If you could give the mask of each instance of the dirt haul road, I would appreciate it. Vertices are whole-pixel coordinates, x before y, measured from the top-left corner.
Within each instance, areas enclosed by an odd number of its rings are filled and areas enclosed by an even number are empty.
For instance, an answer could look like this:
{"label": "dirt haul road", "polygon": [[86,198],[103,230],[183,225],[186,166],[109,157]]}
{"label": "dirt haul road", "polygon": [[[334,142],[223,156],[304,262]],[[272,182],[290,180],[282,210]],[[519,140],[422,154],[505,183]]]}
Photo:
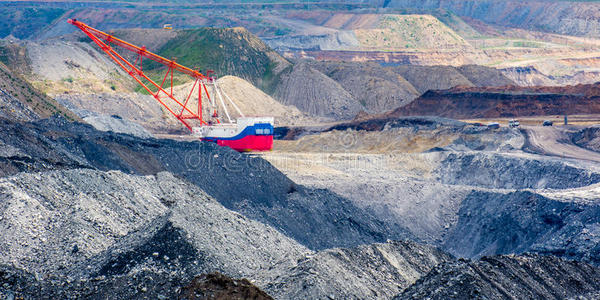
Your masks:
{"label": "dirt haul road", "polygon": [[572,143],[568,134],[568,128],[533,126],[522,126],[527,135],[527,140],[532,150],[544,154],[558,156],[568,158],[572,158],[591,161],[600,162],[600,153],[593,152],[580,147]]}

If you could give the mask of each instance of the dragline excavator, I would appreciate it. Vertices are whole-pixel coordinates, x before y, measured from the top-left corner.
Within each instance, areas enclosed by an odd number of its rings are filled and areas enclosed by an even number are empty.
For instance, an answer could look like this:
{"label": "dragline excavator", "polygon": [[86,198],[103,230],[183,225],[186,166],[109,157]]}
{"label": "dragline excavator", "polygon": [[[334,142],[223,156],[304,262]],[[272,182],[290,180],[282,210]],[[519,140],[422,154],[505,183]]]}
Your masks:
{"label": "dragline excavator", "polygon": [[[96,29],[74,19],[69,19],[67,22],[77,27],[88,36],[119,66],[151,95],[170,113],[176,118],[197,137],[204,141],[213,142],[222,146],[227,146],[238,151],[266,151],[272,149],[274,117],[245,117],[233,100],[219,87],[216,79],[210,70],[205,74],[187,67],[148,51],[145,47],[139,47]],[[166,72],[160,85],[144,73],[142,65],[145,58],[166,66]],[[173,93],[173,80],[175,72],[191,77],[194,82],[189,91],[185,92],[186,98],[178,97]],[[232,120],[226,105],[226,101],[237,111],[240,116],[237,120]],[[128,55],[120,55],[115,49],[125,50]],[[123,56],[136,58],[133,63]],[[222,109],[227,119],[219,117]],[[209,94],[209,89],[213,91],[213,95]]]}

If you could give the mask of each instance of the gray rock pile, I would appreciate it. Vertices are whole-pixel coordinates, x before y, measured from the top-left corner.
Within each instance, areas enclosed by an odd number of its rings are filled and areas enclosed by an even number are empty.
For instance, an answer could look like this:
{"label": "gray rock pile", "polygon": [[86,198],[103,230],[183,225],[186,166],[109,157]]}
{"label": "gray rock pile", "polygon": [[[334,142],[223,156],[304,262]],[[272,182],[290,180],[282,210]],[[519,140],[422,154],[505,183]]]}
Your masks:
{"label": "gray rock pile", "polygon": [[574,261],[570,261],[550,256],[529,255],[525,256],[511,256],[502,256],[485,257],[478,261],[460,260],[440,265],[403,292],[394,300],[407,299],[549,299],[596,299],[599,284],[600,269],[587,264]]}

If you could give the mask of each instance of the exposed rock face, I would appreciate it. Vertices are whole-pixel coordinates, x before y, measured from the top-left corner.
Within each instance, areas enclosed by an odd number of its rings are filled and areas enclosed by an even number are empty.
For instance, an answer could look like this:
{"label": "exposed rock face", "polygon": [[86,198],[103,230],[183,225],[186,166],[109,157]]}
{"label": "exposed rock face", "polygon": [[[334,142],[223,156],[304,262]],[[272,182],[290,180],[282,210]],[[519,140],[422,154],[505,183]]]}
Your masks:
{"label": "exposed rock face", "polygon": [[[564,61],[560,61],[555,62],[551,61],[530,66],[505,67],[501,69],[502,73],[520,86],[562,86],[584,84],[592,84],[600,81],[600,72],[592,67],[597,63],[592,63],[586,66],[585,62],[579,63],[575,63],[579,60],[575,59],[571,61],[565,59]],[[562,66],[562,72],[556,71],[551,67],[543,73],[538,69],[546,64],[555,65]],[[570,67],[573,65],[579,65],[583,65],[581,69]]]}
{"label": "exposed rock face", "polygon": [[560,299],[573,298],[592,299],[596,297],[588,297],[598,292],[600,269],[584,263],[566,260],[549,256],[527,255],[525,256],[499,256],[485,257],[478,261],[461,260],[440,265],[433,269],[426,277],[422,278],[394,299],[512,299],[516,296],[520,299]]}
{"label": "exposed rock face", "polygon": [[309,35],[287,35],[280,37],[273,37],[263,38],[270,47],[280,52],[292,49],[314,49],[327,50],[348,49],[352,49],[360,47],[360,43],[353,32],[347,31],[337,31],[329,34]]}
{"label": "exposed rock face", "polygon": [[44,94],[31,85],[22,77],[10,69],[0,61],[0,116],[12,120],[27,121],[31,121],[58,114],[73,120],[78,119],[74,114],[54,100]]}
{"label": "exposed rock face", "polygon": [[511,192],[507,193],[489,192],[479,192],[475,191],[468,195],[461,204],[458,222],[447,238],[444,248],[455,255],[465,257],[479,257],[485,255],[513,253],[521,253],[530,251],[561,256],[571,259],[583,260],[598,265],[600,261],[600,250],[597,245],[600,239],[597,233],[599,229],[597,225],[600,208],[596,202],[589,203],[572,199],[559,198],[551,193],[544,196],[530,192]]}
{"label": "exposed rock face", "polygon": [[283,103],[289,105],[293,105],[297,107],[302,111],[313,115],[337,119],[352,119],[363,107],[337,82],[311,67],[309,64],[303,62],[297,64],[288,72],[283,72],[281,76],[280,82],[275,90],[274,97]]}
{"label": "exposed rock face", "polygon": [[589,149],[593,151],[600,152],[600,127],[595,126],[593,127],[589,127],[581,130],[571,135],[572,141],[577,145]]}
{"label": "exposed rock face", "polygon": [[502,71],[492,68],[476,65],[466,65],[457,67],[461,74],[467,78],[473,85],[481,87],[506,86],[509,85],[515,85],[515,82],[505,76]]}
{"label": "exposed rock face", "polygon": [[[489,153],[468,154],[464,153],[451,153],[444,159],[436,170],[441,182],[449,184],[456,184],[490,188],[509,189],[524,189],[528,188],[539,189],[561,189],[582,187],[600,182],[600,174],[553,159],[545,160]],[[520,170],[517,174],[508,170]]]}

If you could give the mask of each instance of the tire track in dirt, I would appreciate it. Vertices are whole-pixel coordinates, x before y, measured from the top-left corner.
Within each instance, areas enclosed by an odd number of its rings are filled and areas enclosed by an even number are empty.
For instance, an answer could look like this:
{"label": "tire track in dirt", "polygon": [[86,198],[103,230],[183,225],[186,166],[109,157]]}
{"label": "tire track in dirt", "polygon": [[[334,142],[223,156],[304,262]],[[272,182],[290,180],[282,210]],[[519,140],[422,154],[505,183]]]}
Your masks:
{"label": "tire track in dirt", "polygon": [[527,144],[532,151],[548,155],[598,162],[600,162],[600,154],[580,147],[572,143],[567,135],[568,129],[553,127],[527,126],[523,126],[527,139]]}

